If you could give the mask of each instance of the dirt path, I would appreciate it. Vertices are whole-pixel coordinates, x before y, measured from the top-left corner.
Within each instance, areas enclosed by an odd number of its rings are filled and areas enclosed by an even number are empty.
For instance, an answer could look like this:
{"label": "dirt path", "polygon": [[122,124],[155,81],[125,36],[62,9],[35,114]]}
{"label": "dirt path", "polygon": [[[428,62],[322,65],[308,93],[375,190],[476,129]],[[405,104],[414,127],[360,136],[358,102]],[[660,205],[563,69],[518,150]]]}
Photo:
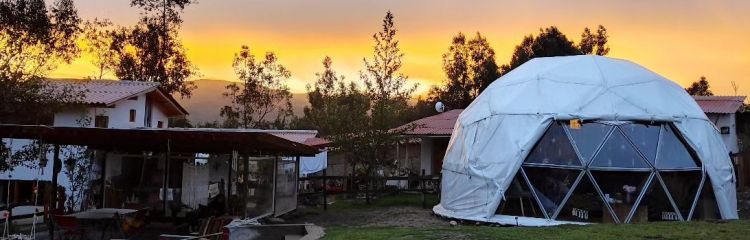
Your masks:
{"label": "dirt path", "polygon": [[354,209],[313,212],[302,212],[287,219],[287,221],[295,223],[313,223],[324,227],[335,226],[358,227],[415,227],[419,228],[426,227],[433,227],[448,226],[448,222],[434,215],[430,209],[424,209],[417,207],[406,206],[408,207],[388,207],[368,209]]}

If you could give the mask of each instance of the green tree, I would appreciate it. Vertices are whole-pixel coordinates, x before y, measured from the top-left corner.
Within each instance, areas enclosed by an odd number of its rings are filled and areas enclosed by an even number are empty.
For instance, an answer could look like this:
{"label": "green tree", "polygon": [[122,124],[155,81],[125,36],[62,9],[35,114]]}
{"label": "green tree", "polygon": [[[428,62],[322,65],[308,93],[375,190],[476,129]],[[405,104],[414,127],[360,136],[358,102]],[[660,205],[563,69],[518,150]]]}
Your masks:
{"label": "green tree", "polygon": [[[399,42],[396,38],[396,31],[393,14],[389,11],[383,19],[382,30],[373,35],[374,45],[374,51],[371,59],[364,59],[365,68],[360,74],[360,79],[364,82],[365,86],[363,94],[369,102],[368,117],[365,122],[356,128],[341,129],[331,137],[335,147],[347,154],[347,160],[354,166],[358,166],[362,174],[369,177],[379,169],[392,166],[393,162],[390,155],[398,141],[398,136],[409,129],[390,130],[403,123],[402,118],[409,109],[407,102],[418,85],[410,85],[406,84],[407,76],[400,72],[403,55],[399,47]],[[357,94],[351,95],[360,98]]]}
{"label": "green tree", "polygon": [[104,75],[112,71],[117,64],[118,53],[112,48],[113,40],[112,35],[116,34],[113,24],[108,20],[103,20],[95,19],[90,21],[86,21],[83,25],[84,42],[85,46],[84,50],[91,58],[90,62],[96,67],[97,71],[94,75],[89,78],[93,79],[103,79]]}
{"label": "green tree", "polygon": [[607,29],[600,25],[597,30],[597,34],[592,34],[588,28],[584,29],[581,42],[577,45],[567,38],[557,27],[553,26],[541,29],[537,36],[529,35],[525,37],[520,44],[516,46],[511,59],[509,63],[501,67],[503,74],[507,73],[526,62],[537,57],[543,57],[564,56],[588,54],[605,55],[609,53]]}
{"label": "green tree", "polygon": [[76,40],[81,32],[78,14],[72,0],[58,0],[53,2],[49,11],[43,0],[5,0],[0,2],[0,123],[47,124],[51,122],[52,113],[60,109],[65,102],[72,102],[78,100],[83,94],[72,87],[60,86],[53,86],[46,78],[47,74],[57,68],[58,64],[69,63],[79,55],[80,50],[76,44]]}
{"label": "green tree", "polygon": [[[236,74],[241,83],[231,83],[226,87],[227,91],[223,95],[230,100],[231,104],[221,108],[220,116],[224,118],[224,127],[257,128],[286,128],[292,120],[291,94],[286,82],[292,75],[282,64],[278,63],[278,59],[273,52],[266,53],[264,58],[258,60],[250,51],[249,46],[242,46],[240,52],[235,54],[233,65]],[[275,118],[272,122],[268,118],[273,112],[277,113]]]}
{"label": "green tree", "polygon": [[113,68],[115,74],[119,79],[128,80],[159,82],[162,89],[173,94],[179,94],[183,97],[190,97],[191,93],[195,86],[189,79],[199,74],[197,68],[191,63],[187,57],[179,36],[179,30],[182,20],[180,15],[185,7],[195,2],[190,0],[132,0],[130,5],[141,8],[141,18],[137,25],[131,28],[122,28],[111,34],[113,39],[112,49],[116,52],[118,57]]}
{"label": "green tree", "polygon": [[478,32],[473,39],[467,40],[463,33],[459,33],[452,38],[452,43],[447,53],[443,54],[443,69],[447,77],[447,81],[443,87],[433,87],[428,94],[431,102],[441,101],[451,108],[464,108],[470,104],[487,86],[499,77],[499,68],[495,60],[495,54],[493,49],[489,45],[488,41]]}
{"label": "green tree", "polygon": [[348,113],[340,112],[343,108],[341,104],[341,98],[346,96],[347,91],[347,86],[344,82],[344,76],[338,76],[336,72],[332,67],[332,59],[327,55],[322,62],[324,71],[316,73],[316,81],[311,85],[306,85],[309,105],[303,108],[303,116],[296,124],[298,128],[313,128],[318,130],[321,135],[328,135],[333,133],[339,127],[341,117]]}
{"label": "green tree", "polygon": [[701,76],[699,80],[695,82],[692,83],[691,86],[685,89],[688,93],[689,94],[695,96],[712,96],[714,95],[712,91],[710,89],[710,85],[708,81],[705,76]]}
{"label": "green tree", "polygon": [[580,50],[582,54],[593,54],[602,56],[608,54],[610,49],[608,45],[608,38],[607,31],[605,27],[600,24],[597,29],[597,33],[593,34],[590,29],[586,27],[581,35],[581,40],[578,45],[578,49]]}

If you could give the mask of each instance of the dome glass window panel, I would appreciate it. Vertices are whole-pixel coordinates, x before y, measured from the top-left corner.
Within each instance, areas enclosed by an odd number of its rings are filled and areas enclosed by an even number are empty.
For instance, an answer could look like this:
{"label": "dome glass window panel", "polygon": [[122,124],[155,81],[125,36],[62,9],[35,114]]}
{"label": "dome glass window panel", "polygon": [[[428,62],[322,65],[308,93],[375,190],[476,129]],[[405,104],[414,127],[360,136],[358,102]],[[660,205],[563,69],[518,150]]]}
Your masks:
{"label": "dome glass window panel", "polygon": [[585,222],[597,223],[604,222],[615,222],[609,213],[610,219],[603,219],[605,211],[609,211],[604,204],[603,199],[594,186],[589,175],[585,174],[574,188],[573,192],[566,202],[565,202],[557,216],[556,220],[566,221]]}
{"label": "dome glass window panel", "polygon": [[675,131],[675,129],[670,126],[664,126],[664,132],[661,138],[658,154],[655,166],[658,169],[698,169],[700,166],[689,149],[686,143],[682,141]]}
{"label": "dome glass window panel", "polygon": [[678,221],[680,220],[679,216],[658,177],[654,176],[647,189],[643,194],[639,203],[638,208],[633,214],[629,222],[632,223],[640,223],[664,221]]}
{"label": "dome glass window panel", "polygon": [[620,125],[619,127],[630,139],[636,147],[646,158],[649,162],[653,164],[656,158],[657,148],[659,140],[659,136],[661,129],[661,124],[634,123],[632,124],[628,124]]}
{"label": "dome glass window panel", "polygon": [[533,196],[526,181],[523,177],[520,169],[508,187],[504,194],[504,198],[501,202],[496,211],[496,214],[504,215],[517,216],[532,217],[543,218],[545,217],[540,209],[536,200]]}
{"label": "dome glass window panel", "polygon": [[602,143],[607,135],[611,130],[613,126],[594,122],[584,122],[579,128],[575,128],[568,126],[569,131],[574,143],[584,162],[588,163],[593,157],[596,150]]}
{"label": "dome glass window panel", "polygon": [[658,172],[665,185],[668,192],[672,198],[683,219],[688,219],[688,217],[692,208],[699,190],[703,176],[701,171],[671,171],[667,172]]}
{"label": "dome glass window panel", "polygon": [[630,142],[626,138],[621,131],[616,129],[609,137],[599,151],[592,162],[589,168],[606,169],[630,169],[647,171],[651,171],[651,167],[645,161]]}
{"label": "dome glass window panel", "polygon": [[581,174],[582,170],[527,166],[523,168],[530,184],[530,188],[534,191],[541,208],[545,210],[547,216],[551,218],[554,214],[572,188],[574,183]]}
{"label": "dome glass window panel", "polygon": [[[592,170],[591,173],[596,183],[602,191],[603,198],[611,207],[614,213],[614,217],[618,218],[620,223],[625,223],[630,213],[637,204],[637,199],[640,194],[648,182],[652,173],[648,172],[607,171],[600,171]],[[610,218],[612,212],[605,212],[603,219],[606,220]]]}
{"label": "dome glass window panel", "polygon": [[571,143],[565,130],[560,122],[554,121],[532,150],[524,163],[531,164],[554,165],[563,166],[575,166],[580,167],[582,165]]}

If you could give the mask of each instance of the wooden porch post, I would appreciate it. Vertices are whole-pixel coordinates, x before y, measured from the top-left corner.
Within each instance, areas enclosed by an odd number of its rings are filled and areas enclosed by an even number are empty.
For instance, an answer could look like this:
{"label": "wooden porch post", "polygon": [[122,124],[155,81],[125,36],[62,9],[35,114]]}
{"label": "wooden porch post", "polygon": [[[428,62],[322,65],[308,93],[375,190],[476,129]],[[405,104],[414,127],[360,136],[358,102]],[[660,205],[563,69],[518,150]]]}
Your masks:
{"label": "wooden porch post", "polygon": [[232,193],[232,185],[234,184],[232,180],[232,172],[234,165],[237,161],[238,157],[238,151],[233,149],[232,154],[232,155],[228,162],[228,169],[226,185],[225,204],[225,209],[229,212],[230,212],[229,199]]}
{"label": "wooden porch post", "polygon": [[[55,144],[54,147],[53,167],[51,183],[53,189],[53,193],[51,197],[50,206],[50,210],[51,208],[53,214],[50,214],[50,220],[54,221],[54,213],[56,212],[57,206],[58,184],[57,180],[59,172],[61,171],[62,163],[59,157],[60,149],[59,144]],[[49,224],[49,235],[50,239],[54,240],[54,232],[55,224]]]}
{"label": "wooden porch post", "polygon": [[168,206],[168,199],[167,194],[169,185],[169,181],[170,159],[171,152],[170,145],[170,139],[167,139],[167,142],[165,160],[164,179],[163,190],[162,195],[163,193],[163,207],[165,215],[165,217],[167,212]]}
{"label": "wooden porch post", "polygon": [[105,208],[106,206],[106,179],[107,165],[108,151],[104,151],[103,156],[101,168],[102,169],[101,178],[101,195],[102,193],[101,200],[102,200],[100,208]]}

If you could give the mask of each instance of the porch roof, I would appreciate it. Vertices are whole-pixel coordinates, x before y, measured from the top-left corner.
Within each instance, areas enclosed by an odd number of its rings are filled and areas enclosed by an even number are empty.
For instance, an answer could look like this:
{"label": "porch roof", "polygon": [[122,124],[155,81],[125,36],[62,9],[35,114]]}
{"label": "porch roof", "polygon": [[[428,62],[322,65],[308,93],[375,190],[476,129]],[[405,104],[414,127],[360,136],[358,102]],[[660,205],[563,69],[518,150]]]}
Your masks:
{"label": "porch roof", "polygon": [[158,129],[148,128],[125,129],[103,128],[92,128],[26,125],[0,124],[0,138],[29,139],[41,139],[44,143],[64,145],[75,145],[86,146],[96,149],[126,151],[148,151],[163,152],[168,150],[172,152],[205,153],[228,153],[235,150],[241,153],[282,155],[293,156],[313,156],[319,152],[316,148],[279,137],[272,134],[265,130],[253,129],[227,129],[183,128]]}

